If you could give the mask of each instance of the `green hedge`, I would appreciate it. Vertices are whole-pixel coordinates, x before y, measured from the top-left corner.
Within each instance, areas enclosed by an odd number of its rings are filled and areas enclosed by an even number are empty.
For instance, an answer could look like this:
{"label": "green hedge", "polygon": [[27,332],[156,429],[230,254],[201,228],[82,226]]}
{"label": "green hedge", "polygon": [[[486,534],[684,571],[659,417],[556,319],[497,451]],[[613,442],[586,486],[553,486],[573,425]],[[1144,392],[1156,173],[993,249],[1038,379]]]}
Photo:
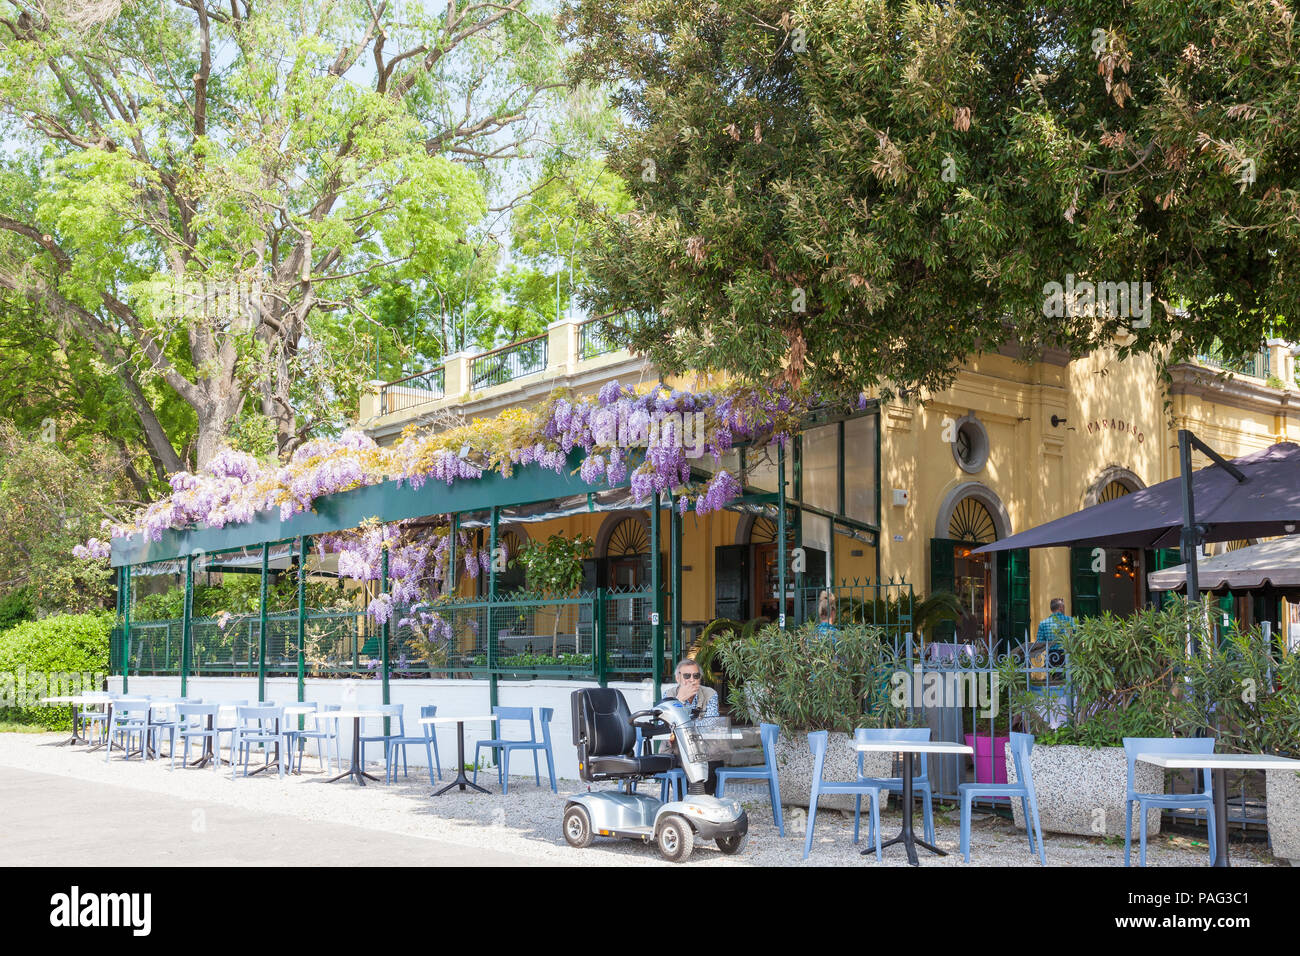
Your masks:
{"label": "green hedge", "polygon": [[68,706],[20,706],[16,704],[50,695],[67,693],[71,690],[98,690],[100,686],[53,687],[51,680],[62,684],[68,679],[64,675],[107,675],[109,668],[109,648],[112,617],[107,611],[81,614],[62,614],[20,624],[0,633],[0,720],[42,725],[51,729],[71,729]]}

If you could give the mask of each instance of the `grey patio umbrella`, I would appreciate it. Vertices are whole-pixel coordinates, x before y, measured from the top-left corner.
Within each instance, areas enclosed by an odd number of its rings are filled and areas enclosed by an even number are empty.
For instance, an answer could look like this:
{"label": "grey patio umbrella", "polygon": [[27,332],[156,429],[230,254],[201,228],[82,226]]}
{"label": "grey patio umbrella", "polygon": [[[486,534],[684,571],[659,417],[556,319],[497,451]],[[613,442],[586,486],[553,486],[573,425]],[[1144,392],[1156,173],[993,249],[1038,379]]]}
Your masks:
{"label": "grey patio umbrella", "polygon": [[[1300,529],[1300,445],[1288,441],[1228,462],[1242,476],[1239,481],[1231,468],[1217,462],[1192,473],[1191,486],[1195,503],[1194,517],[1202,541],[1212,542],[1284,535]],[[1043,547],[1171,548],[1180,546],[1184,519],[1184,490],[1182,478],[1174,478],[1061,518],[976,549],[976,553]]]}

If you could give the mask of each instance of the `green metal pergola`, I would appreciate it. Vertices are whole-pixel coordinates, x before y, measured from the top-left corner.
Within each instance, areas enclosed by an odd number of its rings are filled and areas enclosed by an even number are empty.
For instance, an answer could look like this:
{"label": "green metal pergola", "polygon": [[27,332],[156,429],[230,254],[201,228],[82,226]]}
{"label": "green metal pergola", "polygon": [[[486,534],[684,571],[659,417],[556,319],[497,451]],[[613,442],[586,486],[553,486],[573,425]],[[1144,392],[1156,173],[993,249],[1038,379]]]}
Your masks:
{"label": "green metal pergola", "polygon": [[[477,480],[462,480],[450,486],[432,479],[419,488],[393,480],[315,499],[311,509],[281,520],[278,510],[259,511],[251,521],[222,527],[164,531],[159,541],[113,539],[110,564],[118,570],[118,611],[121,622],[121,653],[123,689],[127,686],[130,663],[132,567],[161,562],[183,564],[185,594],[182,619],[181,694],[185,695],[192,664],[192,631],[195,560],[225,553],[261,549],[260,572],[258,682],[259,699],[265,699],[270,548],[290,544],[296,557],[297,595],[298,700],[305,694],[304,632],[306,613],[307,552],[314,537],[353,529],[370,519],[388,523],[437,515],[451,515],[450,565],[454,593],[456,577],[456,533],[461,515],[487,512],[490,553],[496,554],[501,510],[585,495],[589,510],[596,511],[595,495],[602,490],[629,488],[630,481],[594,489],[577,475],[584,453],[576,449],[569,456],[566,468],[558,473],[535,464],[515,468],[510,478],[488,470]],[[879,428],[877,423],[875,449],[877,501],[875,527],[843,515],[844,461],[842,433],[839,456],[841,503],[839,515],[799,503],[800,480],[797,462],[793,477],[795,501],[787,500],[787,452],[778,445],[776,493],[748,490],[736,505],[752,507],[775,506],[779,541],[786,541],[786,508],[791,505],[830,517],[832,538],[837,523],[865,536],[879,533]],[[671,582],[674,660],[681,655],[682,520],[670,494],[662,498],[656,492],[648,504],[652,553],[659,554],[662,509],[669,508],[669,573]],[[665,656],[663,590],[659,560],[650,561],[652,692],[658,700],[662,662]],[[384,703],[389,703],[389,621],[381,625],[379,648]],[[879,415],[874,401],[863,412],[847,415],[814,414],[805,427],[814,427],[864,415]],[[487,641],[491,704],[497,704],[496,641]],[[788,553],[785,546],[778,548],[779,593],[786,594]],[[497,601],[495,560],[488,570],[488,602]],[[388,553],[382,555],[380,594],[388,593]],[[606,680],[602,661],[595,668],[601,684]]]}

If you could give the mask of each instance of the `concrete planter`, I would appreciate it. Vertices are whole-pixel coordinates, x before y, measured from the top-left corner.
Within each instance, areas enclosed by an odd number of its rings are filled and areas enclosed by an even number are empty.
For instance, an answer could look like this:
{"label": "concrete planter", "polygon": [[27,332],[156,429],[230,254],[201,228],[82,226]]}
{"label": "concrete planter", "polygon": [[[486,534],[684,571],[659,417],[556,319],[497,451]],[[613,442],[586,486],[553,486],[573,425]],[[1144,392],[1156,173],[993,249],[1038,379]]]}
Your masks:
{"label": "concrete planter", "polygon": [[[803,733],[793,736],[782,734],[778,740],[777,759],[782,805],[807,807],[809,803],[813,770],[813,758],[808,745],[807,735]],[[829,736],[827,752],[823,768],[823,778],[827,780],[852,781],[857,779],[857,752],[853,748],[852,734],[832,732]],[[893,754],[884,753],[867,753],[864,762],[864,771],[868,776],[887,777],[891,774]],[[855,796],[837,794],[820,797],[818,803],[818,809],[836,809],[853,812]]]}
{"label": "concrete planter", "polygon": [[1268,770],[1266,774],[1266,794],[1268,829],[1272,853],[1276,858],[1288,860],[1292,866],[1300,866],[1300,774],[1286,770]]}
{"label": "concrete planter", "polygon": [[[1030,759],[1043,831],[1091,836],[1125,836],[1126,757],[1122,747],[1090,748],[1078,746],[1036,746],[1031,751]],[[1135,766],[1135,787],[1139,792],[1160,793],[1164,791],[1164,772],[1159,768],[1139,762]],[[1147,820],[1148,838],[1160,831],[1160,809],[1149,808]],[[1025,823],[1020,801],[1014,798],[1011,802],[1016,826],[1024,830]],[[1006,764],[1010,783],[1018,780],[1009,744],[1006,748]],[[1133,820],[1133,842],[1137,843],[1140,822],[1135,810]]]}

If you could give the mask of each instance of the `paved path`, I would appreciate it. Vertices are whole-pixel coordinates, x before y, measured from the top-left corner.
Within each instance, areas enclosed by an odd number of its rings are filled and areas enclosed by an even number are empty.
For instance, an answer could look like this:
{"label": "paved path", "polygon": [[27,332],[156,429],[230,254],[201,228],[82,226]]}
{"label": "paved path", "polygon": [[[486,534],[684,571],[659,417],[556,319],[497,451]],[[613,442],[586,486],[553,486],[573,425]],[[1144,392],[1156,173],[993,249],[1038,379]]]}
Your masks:
{"label": "paved path", "polygon": [[545,860],[335,823],[304,821],[288,815],[260,813],[217,803],[209,804],[135,789],[6,767],[0,775],[0,806],[5,810],[0,825],[0,867],[35,865],[68,866],[340,866],[352,864],[401,866],[546,865]]}

